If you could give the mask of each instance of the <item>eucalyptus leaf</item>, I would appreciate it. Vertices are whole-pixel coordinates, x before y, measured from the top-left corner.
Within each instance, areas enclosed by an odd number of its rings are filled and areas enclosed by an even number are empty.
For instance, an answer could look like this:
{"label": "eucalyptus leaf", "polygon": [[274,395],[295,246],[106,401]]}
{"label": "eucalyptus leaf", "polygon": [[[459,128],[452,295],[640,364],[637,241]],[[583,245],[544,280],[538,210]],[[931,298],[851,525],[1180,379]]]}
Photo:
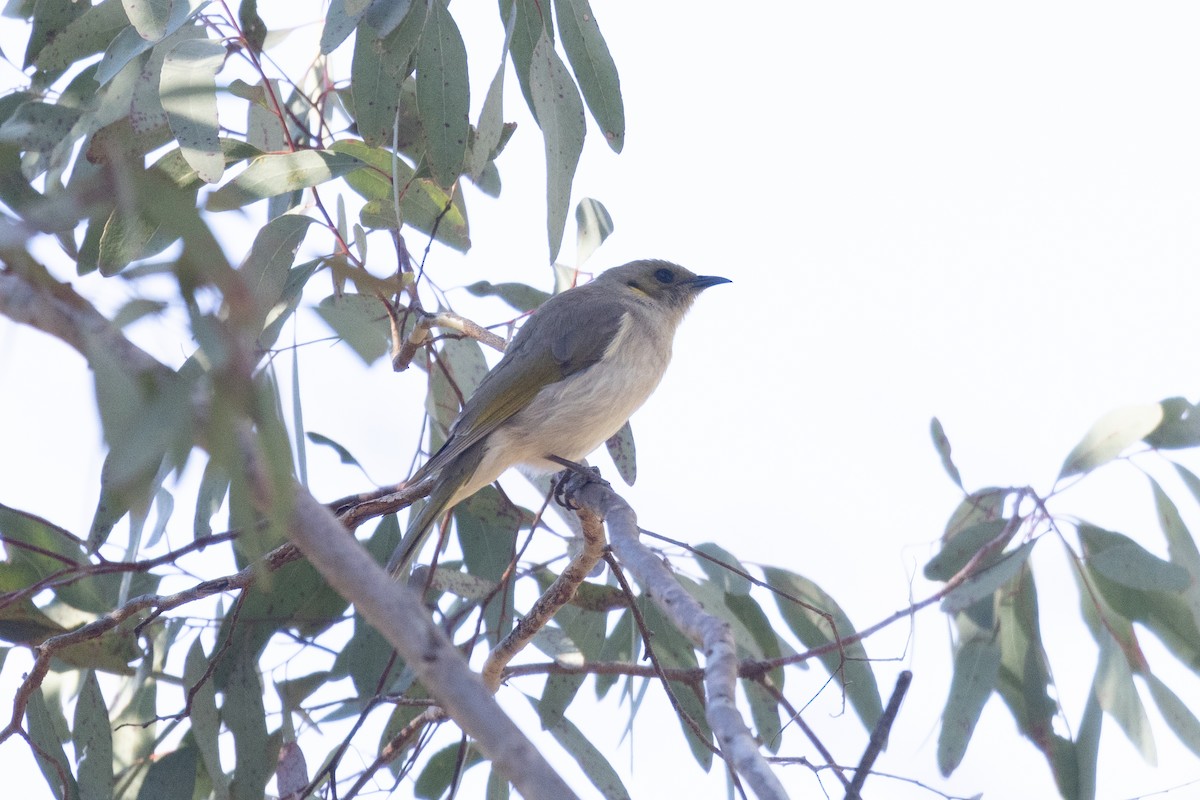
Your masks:
{"label": "eucalyptus leaf", "polygon": [[261,155],[253,160],[242,173],[210,196],[207,205],[209,211],[227,211],[250,203],[302,189],[314,187],[344,175],[363,166],[359,160],[348,155],[318,150],[302,150],[291,153]]}
{"label": "eucalyptus leaf", "polygon": [[536,115],[544,136],[547,176],[547,229],[551,262],[556,260],[561,246],[574,175],[582,152],[586,129],[583,106],[578,91],[565,66],[555,51],[551,40],[544,32],[533,49],[529,84]]}
{"label": "eucalyptus leaf", "polygon": [[113,767],[112,734],[107,706],[94,670],[87,670],[84,675],[83,682],[75,708],[72,730],[81,800],[111,800],[113,793]]}
{"label": "eucalyptus leaf", "polygon": [[636,448],[631,427],[631,423],[627,420],[615,434],[605,441],[605,447],[624,482],[631,487],[636,481],[637,474],[636,455]]}
{"label": "eucalyptus leaf", "polygon": [[1200,445],[1200,409],[1182,397],[1174,397],[1161,400],[1162,422],[1143,438],[1146,443],[1155,448],[1168,449],[1190,448]]}
{"label": "eucalyptus leaf", "polygon": [[587,105],[613,152],[620,153],[624,145],[625,127],[624,111],[617,68],[598,26],[595,14],[588,0],[555,0],[554,4],[558,28],[563,46]]}
{"label": "eucalyptus leaf", "polygon": [[1059,473],[1059,479],[1088,472],[1116,458],[1130,446],[1153,432],[1163,420],[1163,408],[1159,403],[1123,407],[1106,414],[1092,426],[1082,439],[1068,455]]}
{"label": "eucalyptus leaf", "polygon": [[462,172],[467,149],[469,98],[466,52],[462,37],[447,7],[439,0],[431,0],[427,17],[416,53],[416,90],[417,102],[426,136],[426,158],[435,180],[444,188],[450,188]]}
{"label": "eucalyptus leaf", "polygon": [[[787,625],[805,646],[814,648],[836,644],[855,633],[855,629],[847,615],[831,596],[809,579],[780,568],[764,567],[763,571],[769,585],[776,590],[776,602]],[[818,657],[832,676],[841,675],[843,689],[860,720],[867,729],[873,728],[883,711],[877,683],[865,648],[860,640],[831,649]]]}
{"label": "eucalyptus leaf", "polygon": [[940,458],[944,469],[956,485],[963,488],[960,474],[952,459],[950,442],[938,417],[932,417],[931,422],[931,436]]}
{"label": "eucalyptus leaf", "polygon": [[949,776],[961,762],[985,703],[995,688],[1001,660],[1000,647],[987,631],[979,631],[962,639],[955,653],[953,672],[947,700],[943,712],[937,750],[938,767],[944,776]]}
{"label": "eucalyptus leaf", "polygon": [[219,42],[186,38],[177,44],[165,57],[159,82],[160,98],[172,131],[178,140],[184,158],[202,180],[210,184],[219,181],[224,171],[225,159],[220,143],[215,77],[225,62],[226,50]]}

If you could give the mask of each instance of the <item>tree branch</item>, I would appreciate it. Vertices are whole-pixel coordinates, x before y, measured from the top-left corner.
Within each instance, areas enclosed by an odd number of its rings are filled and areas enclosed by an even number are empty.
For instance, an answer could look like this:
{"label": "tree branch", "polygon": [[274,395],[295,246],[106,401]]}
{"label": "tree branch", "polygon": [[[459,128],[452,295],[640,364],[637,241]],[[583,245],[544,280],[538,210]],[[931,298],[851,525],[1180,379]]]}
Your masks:
{"label": "tree branch", "polygon": [[736,684],[738,664],[732,631],[726,622],[706,612],[686,591],[656,555],[639,541],[636,515],[630,506],[607,486],[592,483],[577,492],[574,498],[578,504],[589,507],[606,520],[613,551],[627,571],[631,572],[672,623],[701,649],[706,656],[705,675],[707,718],[727,761],[734,770],[746,779],[758,797],[765,799],[787,798],[787,793],[759,751],[752,735],[736,707]]}
{"label": "tree branch", "polygon": [[[294,493],[289,534],[296,545],[335,590],[351,601],[368,622],[390,642],[423,684],[462,729],[477,741],[481,749],[525,797],[559,800],[576,796],[496,702],[477,675],[471,671],[446,635],[433,624],[416,592],[390,578],[358,541],[345,534],[345,529],[332,513],[305,490],[298,487]],[[250,469],[256,484],[267,485],[263,469]]]}
{"label": "tree branch", "polygon": [[485,685],[494,692],[498,689],[503,679],[505,666],[517,655],[563,606],[570,602],[578,588],[592,571],[603,556],[606,543],[602,521],[598,516],[581,514],[584,547],[539,598],[528,612],[488,656],[481,673]]}
{"label": "tree branch", "polygon": [[15,322],[28,325],[63,341],[86,358],[89,352],[103,351],[111,355],[134,375],[146,375],[158,380],[166,379],[173,371],[126,338],[120,330],[68,284],[55,281],[44,268],[31,261],[22,265],[22,275],[8,266],[0,271],[0,312]]}

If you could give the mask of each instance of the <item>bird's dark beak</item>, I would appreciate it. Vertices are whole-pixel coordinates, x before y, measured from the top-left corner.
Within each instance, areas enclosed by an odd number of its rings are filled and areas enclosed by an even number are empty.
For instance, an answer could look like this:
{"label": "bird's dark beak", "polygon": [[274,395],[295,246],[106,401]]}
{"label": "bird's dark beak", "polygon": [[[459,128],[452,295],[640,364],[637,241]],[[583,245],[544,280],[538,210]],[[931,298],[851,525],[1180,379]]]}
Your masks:
{"label": "bird's dark beak", "polygon": [[731,280],[720,276],[696,276],[687,282],[698,291],[717,285],[731,282]]}

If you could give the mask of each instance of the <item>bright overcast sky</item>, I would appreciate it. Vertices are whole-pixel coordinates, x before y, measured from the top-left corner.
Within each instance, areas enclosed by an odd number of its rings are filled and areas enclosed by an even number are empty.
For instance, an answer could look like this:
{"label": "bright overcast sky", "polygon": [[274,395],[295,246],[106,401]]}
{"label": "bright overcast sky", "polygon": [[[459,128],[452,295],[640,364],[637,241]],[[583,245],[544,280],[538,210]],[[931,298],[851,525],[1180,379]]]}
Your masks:
{"label": "bright overcast sky", "polygon": [[[645,527],[691,542],[715,541],[748,562],[785,566],[818,581],[862,628],[935,591],[919,574],[958,498],[928,439],[929,417],[942,418],[968,488],[1013,484],[1048,491],[1065,455],[1095,418],[1118,405],[1200,394],[1196,344],[1200,341],[1200,7],[1193,4],[883,2],[732,5],[694,2],[594,3],[596,14],[621,72],[628,129],[624,154],[612,155],[593,126],[575,184],[575,197],[597,197],[611,212],[617,231],[585,267],[591,271],[641,257],[661,257],[734,280],[703,295],[677,337],[675,360],[660,390],[633,419],[639,454],[639,482],[625,492]],[[0,501],[37,512],[80,532],[90,520],[100,459],[87,377],[64,347],[0,323]],[[948,682],[949,634],[944,616],[932,609],[868,642],[886,696],[899,669],[913,669],[915,681],[879,769],[962,795],[1051,797],[1054,785],[1042,755],[1017,735],[1006,707],[992,699],[960,771],[944,782],[936,771],[937,722]],[[547,287],[542,145],[515,83],[509,83],[505,114],[521,126],[499,163],[505,189],[499,200],[469,195],[474,248],[465,259],[435,250],[426,267],[448,290],[481,279],[526,281]],[[351,448],[378,482],[401,480],[416,433],[396,410],[422,389],[418,374],[393,375],[382,363],[364,375],[343,351],[305,353],[306,423]],[[661,727],[639,716],[632,755],[617,743],[624,720],[611,706],[594,720],[571,714],[610,753],[635,797],[724,797],[724,776],[696,770],[673,719]],[[1096,659],[1057,540],[1046,538],[1033,553],[1051,661],[1067,720],[1077,726]],[[1051,510],[1124,532],[1165,555],[1144,479],[1130,465],[1112,465],[1056,500]],[[1200,762],[1180,745],[1147,702],[1157,739],[1158,768],[1147,766],[1108,718],[1101,749],[1100,798],[1116,800],[1200,779]],[[464,27],[479,106],[503,33],[493,3],[483,3]],[[857,762],[864,735],[853,715],[834,719],[836,693],[827,688],[809,712],[841,761]],[[1200,685],[1145,635],[1152,665],[1192,708],[1200,707]],[[788,695],[801,704],[819,692],[824,675],[817,669],[788,674]],[[866,786],[871,797],[932,798],[927,791],[876,776]],[[783,775],[796,797],[823,797],[807,768],[791,766]],[[364,489],[361,477],[333,470],[319,497]],[[4,673],[1,695],[28,661],[14,653]],[[275,6],[296,17],[293,3],[259,2],[269,20]],[[512,316],[500,306],[481,304],[490,320]],[[821,759],[797,742],[784,753]],[[573,259],[571,229],[561,258]],[[508,707],[525,703],[509,688]]]}

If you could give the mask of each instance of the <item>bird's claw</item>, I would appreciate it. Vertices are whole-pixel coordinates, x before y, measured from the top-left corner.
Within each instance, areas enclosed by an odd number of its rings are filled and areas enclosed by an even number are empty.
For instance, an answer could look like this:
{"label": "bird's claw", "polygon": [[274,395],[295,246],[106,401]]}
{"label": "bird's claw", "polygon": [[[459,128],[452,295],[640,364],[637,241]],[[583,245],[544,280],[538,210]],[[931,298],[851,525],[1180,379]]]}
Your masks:
{"label": "bird's claw", "polygon": [[568,510],[578,510],[580,506],[573,497],[586,486],[595,482],[609,488],[610,483],[601,477],[600,470],[596,467],[591,467],[578,464],[574,464],[560,472],[555,478],[553,496],[557,503]]}

